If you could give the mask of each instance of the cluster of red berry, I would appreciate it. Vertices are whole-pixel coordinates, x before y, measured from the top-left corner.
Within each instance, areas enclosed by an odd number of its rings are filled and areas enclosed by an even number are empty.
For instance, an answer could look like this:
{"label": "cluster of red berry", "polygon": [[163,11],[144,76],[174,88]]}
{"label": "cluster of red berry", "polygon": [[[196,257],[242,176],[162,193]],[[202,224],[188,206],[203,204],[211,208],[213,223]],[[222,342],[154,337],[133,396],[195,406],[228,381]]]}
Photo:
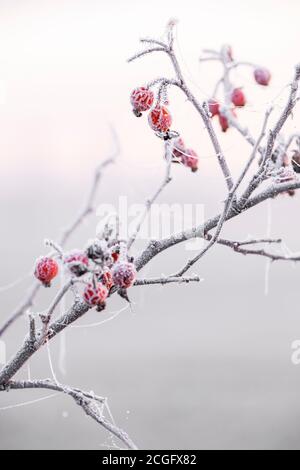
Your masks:
{"label": "cluster of red berry", "polygon": [[[99,311],[105,309],[105,302],[113,286],[119,289],[127,289],[132,286],[136,278],[136,270],[132,259],[127,257],[127,255],[120,255],[120,245],[115,241],[113,245],[104,240],[95,239],[88,247],[85,251],[75,250],[65,254],[61,260],[63,265],[68,271],[71,276],[79,277],[88,273],[92,276],[92,280],[87,282],[82,295],[84,300],[91,308],[96,306]],[[34,274],[37,279],[46,287],[50,287],[52,281],[57,275],[59,271],[59,265],[56,259],[52,257],[47,256],[39,258],[36,262]]]}
{"label": "cluster of red berry", "polygon": [[[220,126],[223,132],[226,132],[229,127],[229,122],[228,118],[222,109],[218,101],[214,99],[210,99],[208,102],[209,110],[212,117],[217,116],[219,120]],[[230,100],[234,107],[227,111],[232,114],[233,117],[237,117],[236,116],[235,108],[239,108],[245,106],[246,102],[246,98],[244,93],[241,88],[232,88],[230,95]],[[255,68],[254,71],[254,79],[259,85],[266,86],[269,84],[271,77],[270,71],[265,68]]]}
{"label": "cluster of red berry", "polygon": [[151,128],[155,131],[163,134],[167,134],[169,130],[172,123],[172,117],[167,107],[158,103],[152,108],[154,101],[154,94],[149,88],[143,87],[138,87],[132,91],[130,99],[131,103],[133,107],[133,113],[138,117],[142,116],[143,112],[151,110],[148,116],[148,121]]}
{"label": "cluster of red berry", "polygon": [[[151,128],[156,132],[163,135],[166,138],[168,138],[170,129],[172,122],[172,117],[167,107],[159,103],[152,107],[154,102],[154,93],[149,89],[145,87],[139,87],[132,91],[130,99],[133,109],[134,114],[138,117],[142,116],[143,112],[151,110],[148,116],[148,121]],[[185,166],[189,168],[194,172],[198,170],[198,157],[194,149],[186,148],[181,137],[177,137],[174,141],[174,147],[172,157],[173,162],[181,163]]]}

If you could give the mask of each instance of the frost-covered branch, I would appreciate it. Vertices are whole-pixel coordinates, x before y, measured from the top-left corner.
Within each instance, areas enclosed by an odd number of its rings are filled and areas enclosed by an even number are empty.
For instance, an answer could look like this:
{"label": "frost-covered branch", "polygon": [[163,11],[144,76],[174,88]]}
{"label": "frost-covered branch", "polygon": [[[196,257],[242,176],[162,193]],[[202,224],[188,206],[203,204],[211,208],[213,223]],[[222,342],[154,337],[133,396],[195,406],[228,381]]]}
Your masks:
{"label": "frost-covered branch", "polygon": [[[159,240],[152,240],[146,248],[135,261],[136,266],[139,271],[141,269],[147,264],[156,256],[169,248],[178,244],[194,238],[204,238],[209,231],[216,227],[222,214],[219,214],[209,219],[201,225],[192,229],[176,233],[169,237]],[[269,186],[267,189],[249,199],[246,205],[236,205],[229,210],[225,220],[229,220],[265,201],[269,199],[272,199],[278,195],[291,190],[296,190],[300,188],[300,181],[278,184]]]}
{"label": "frost-covered branch", "polygon": [[[250,248],[244,248],[245,246],[261,244],[278,244],[283,241],[280,239],[273,240],[269,239],[265,239],[251,240],[242,242],[223,239],[218,238],[218,244],[226,246],[232,248],[236,252],[245,255],[255,255],[264,257],[268,258],[272,261],[292,261],[296,262],[300,261],[300,255],[287,255],[275,253],[272,253],[263,248],[256,249]],[[207,234],[206,239],[210,240],[212,236]]]}
{"label": "frost-covered branch", "polygon": [[137,279],[134,284],[136,286],[142,286],[156,284],[160,284],[162,285],[170,283],[184,283],[197,282],[201,282],[201,278],[200,277],[195,275],[195,276],[188,277],[168,276],[164,276],[156,278],[141,279]]}
{"label": "frost-covered branch", "polygon": [[[44,328],[42,327],[36,331],[36,336],[37,340],[32,339],[29,334],[25,338],[22,345],[15,355],[10,359],[0,372],[0,385],[6,384],[21,368],[30,358],[35,353],[43,346],[44,342],[38,340],[44,336]],[[62,315],[56,320],[49,324],[47,339],[50,340],[68,326],[78,319],[88,311],[89,307],[85,302],[76,299],[68,312]]]}
{"label": "frost-covered branch", "polygon": [[2,387],[0,385],[0,391],[34,389],[46,389],[61,392],[69,396],[74,399],[75,403],[83,409],[85,413],[93,419],[121,441],[128,449],[137,450],[137,447],[126,432],[107,419],[104,415],[103,411],[98,404],[99,402],[104,409],[107,399],[79,389],[57,383],[49,379],[44,380],[11,381]]}

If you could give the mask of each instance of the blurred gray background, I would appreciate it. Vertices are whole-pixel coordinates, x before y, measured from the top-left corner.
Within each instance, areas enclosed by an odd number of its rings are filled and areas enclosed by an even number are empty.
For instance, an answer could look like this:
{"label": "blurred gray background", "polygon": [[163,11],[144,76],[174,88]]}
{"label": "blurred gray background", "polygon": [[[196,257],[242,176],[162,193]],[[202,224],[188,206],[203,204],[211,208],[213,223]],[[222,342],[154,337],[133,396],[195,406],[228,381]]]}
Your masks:
{"label": "blurred gray background", "polygon": [[[6,1],[0,0],[0,63],[1,247],[0,287],[25,276],[17,285],[8,290],[1,288],[1,324],[22,298],[31,282],[30,272],[36,257],[47,251],[42,242],[46,238],[57,239],[62,230],[75,216],[86,198],[94,167],[113,149],[108,122],[116,128],[121,144],[121,153],[116,164],[107,170],[98,192],[97,204],[118,204],[118,196],[128,196],[128,203],[143,202],[158,186],[164,171],[161,142],[150,131],[145,118],[137,121],[131,113],[128,97],[132,88],[164,74],[171,77],[172,71],[164,56],[148,57],[132,65],[126,64],[126,58],[139,49],[138,38],[143,35],[162,35],[167,19],[174,15],[180,19],[176,46],[189,84],[200,100],[208,97],[220,72],[219,66],[198,64],[201,48],[219,47],[224,42],[231,43],[236,57],[267,65],[273,72],[272,86],[266,90],[256,88],[247,69],[235,74],[236,85],[244,85],[248,101],[246,109],[239,112],[239,118],[256,135],[261,124],[265,107],[274,103],[274,120],[283,106],[294,65],[299,59],[294,52],[300,6],[298,1],[223,2],[219,1],[164,2],[104,1]],[[299,265],[279,262],[268,267],[264,258],[241,256],[224,247],[215,247],[190,271],[204,278],[201,284],[154,286],[131,289],[132,306],[111,321],[91,328],[69,328],[66,333],[65,372],[60,366],[61,339],[57,337],[50,345],[54,371],[61,382],[87,389],[107,397],[116,422],[127,431],[141,449],[299,448],[300,414],[300,366],[291,364],[292,342],[300,338],[299,299]],[[14,391],[0,394],[0,449],[101,449],[112,444],[107,434],[67,397],[57,395],[40,402],[9,409],[1,409],[50,395],[41,391]],[[210,143],[199,117],[179,93],[172,91],[169,99],[175,126],[200,156],[200,169],[196,175],[181,167],[173,169],[173,181],[161,196],[160,203],[203,203],[206,218],[221,210],[225,189]],[[227,223],[222,235],[241,241],[247,237],[282,236],[292,253],[300,249],[299,197],[281,196]],[[192,254],[182,244],[154,259],[140,275],[149,277],[176,272]],[[250,149],[234,129],[219,138],[233,173],[237,175]],[[25,367],[17,376],[37,378],[52,377],[45,348],[30,361],[30,371]],[[4,337],[8,358],[18,348],[26,331],[27,323],[22,317]],[[99,218],[94,213],[70,240],[68,248],[84,246],[87,239],[94,236]],[[115,297],[110,300],[107,311],[100,313],[91,310],[77,325],[86,325],[99,322],[124,306],[124,301]],[[56,281],[51,289],[40,293],[33,310],[38,312],[46,308],[60,284]],[[299,113],[286,130],[296,132]],[[269,273],[268,290],[266,286],[266,269]]]}

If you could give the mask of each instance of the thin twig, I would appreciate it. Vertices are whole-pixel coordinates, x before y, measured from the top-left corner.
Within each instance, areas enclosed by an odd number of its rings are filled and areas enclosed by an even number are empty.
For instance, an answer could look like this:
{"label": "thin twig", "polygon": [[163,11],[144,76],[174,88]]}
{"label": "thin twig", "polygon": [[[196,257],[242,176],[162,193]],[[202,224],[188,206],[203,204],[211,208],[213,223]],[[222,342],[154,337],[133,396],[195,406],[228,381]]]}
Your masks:
{"label": "thin twig", "polygon": [[252,239],[244,241],[235,241],[234,243],[238,246],[250,245],[257,244],[265,243],[272,244],[277,244],[282,243],[282,239],[280,238],[274,239],[266,238],[263,238],[259,239]]}
{"label": "thin twig", "polygon": [[162,47],[151,47],[137,53],[129,58],[127,61],[129,63],[143,56],[153,52],[165,52],[166,49]]}
{"label": "thin twig", "polygon": [[[232,248],[236,252],[245,255],[255,255],[269,258],[272,261],[293,261],[295,262],[300,261],[300,255],[296,255],[290,256],[277,254],[268,252],[264,249],[254,249],[242,248],[246,245],[265,243],[281,243],[281,239],[272,240],[268,239],[252,240],[243,242],[239,242],[225,239],[221,239],[219,238],[217,242],[218,244],[226,246]],[[206,237],[209,241],[212,237],[212,235],[208,234],[207,233]]]}
{"label": "thin twig", "polygon": [[162,285],[170,283],[182,283],[197,282],[201,282],[202,279],[198,276],[194,275],[196,276],[186,277],[162,276],[162,277],[155,278],[141,279],[137,279],[134,284],[134,286],[142,286],[156,284],[162,284]]}
{"label": "thin twig", "polygon": [[140,41],[142,43],[154,44],[164,48],[168,46],[162,41],[158,40],[154,38],[150,38],[144,37],[145,38],[141,38]]}

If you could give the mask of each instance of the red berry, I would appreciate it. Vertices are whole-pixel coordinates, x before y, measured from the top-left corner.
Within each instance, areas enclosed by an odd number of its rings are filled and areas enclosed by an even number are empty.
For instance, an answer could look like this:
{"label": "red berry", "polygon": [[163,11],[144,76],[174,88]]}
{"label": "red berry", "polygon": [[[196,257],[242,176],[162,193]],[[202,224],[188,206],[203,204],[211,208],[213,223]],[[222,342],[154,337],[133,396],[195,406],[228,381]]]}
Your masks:
{"label": "red berry", "polygon": [[34,274],[37,279],[42,282],[45,287],[50,287],[51,281],[57,275],[58,271],[58,266],[57,262],[53,259],[48,257],[40,257],[36,262]]}
{"label": "red berry", "polygon": [[153,103],[154,99],[154,95],[152,91],[144,87],[140,87],[133,90],[130,97],[131,105],[132,103],[134,113],[138,116],[141,116],[141,113],[150,109]]}
{"label": "red berry", "polygon": [[128,288],[132,286],[135,280],[136,276],[136,270],[134,264],[130,262],[118,262],[114,267],[112,273],[113,277],[113,281],[115,285],[121,288]]}
{"label": "red berry", "polygon": [[181,158],[182,163],[187,167],[191,168],[192,173],[193,172],[196,172],[198,169],[198,156],[196,152],[192,149],[186,149]]}
{"label": "red berry", "polygon": [[[229,123],[228,119],[224,114],[220,113],[219,116],[219,121],[221,128],[223,132],[226,132],[229,127]],[[234,109],[230,109],[229,112],[231,113],[232,117],[236,117],[236,113]]]}
{"label": "red berry", "polygon": [[172,122],[172,118],[170,113],[166,107],[164,106],[158,105],[149,113],[148,120],[150,126],[153,130],[158,132],[165,133],[169,130],[170,127]]}
{"label": "red berry", "polygon": [[100,279],[103,284],[108,290],[109,291],[114,284],[113,281],[113,277],[111,272],[109,268],[104,268],[104,270],[102,274],[101,275]]}
{"label": "red berry", "polygon": [[63,260],[65,265],[67,266],[71,273],[72,273],[76,276],[80,276],[84,274],[87,270],[88,264],[89,266],[89,261],[87,256],[84,252],[77,250],[73,250],[65,255]]}
{"label": "red berry", "polygon": [[111,257],[112,257],[114,263],[118,261],[120,253],[120,248],[119,246],[116,246],[112,247],[111,253]]}
{"label": "red berry", "polygon": [[229,127],[228,119],[224,115],[220,114],[219,115],[219,121],[221,128],[223,132],[226,132]]}
{"label": "red berry", "polygon": [[218,114],[219,114],[219,104],[216,100],[212,99],[211,98],[208,102],[209,111],[213,117]]}
{"label": "red berry", "polygon": [[268,85],[271,78],[271,74],[268,69],[264,68],[258,68],[254,70],[254,77],[256,82],[261,85],[266,86]]}
{"label": "red berry", "polygon": [[83,293],[83,297],[85,301],[90,307],[99,306],[103,306],[104,303],[108,295],[108,291],[106,287],[100,282],[96,282],[95,285],[92,283],[88,284],[85,288]]}
{"label": "red berry", "polygon": [[240,88],[237,88],[232,91],[231,100],[234,105],[240,107],[244,106],[246,102],[245,96],[243,92]]}

